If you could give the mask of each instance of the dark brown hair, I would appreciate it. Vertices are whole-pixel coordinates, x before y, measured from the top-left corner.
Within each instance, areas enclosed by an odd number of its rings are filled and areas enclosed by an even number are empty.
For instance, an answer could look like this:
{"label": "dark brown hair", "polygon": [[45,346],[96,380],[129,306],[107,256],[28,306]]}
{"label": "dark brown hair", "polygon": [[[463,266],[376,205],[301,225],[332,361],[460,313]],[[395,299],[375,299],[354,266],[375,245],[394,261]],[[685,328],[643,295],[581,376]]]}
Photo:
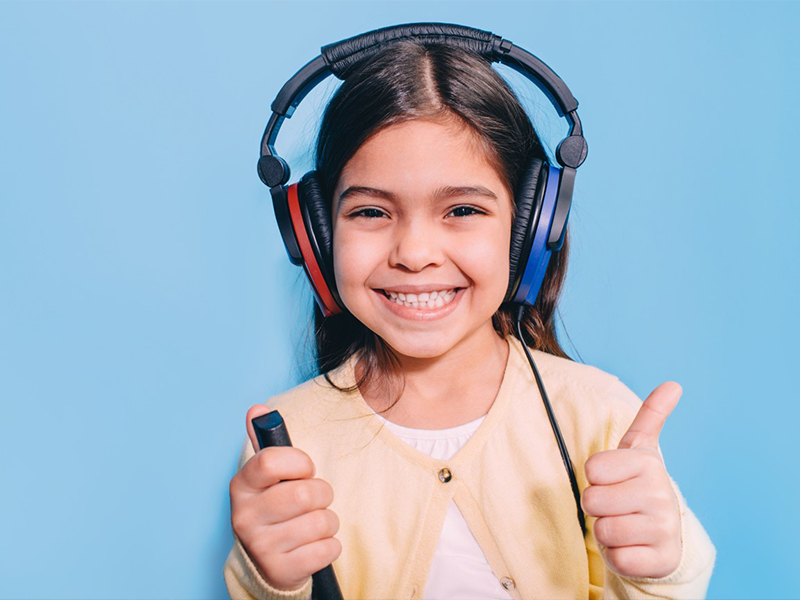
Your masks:
{"label": "dark brown hair", "polygon": [[[512,197],[531,158],[548,159],[527,114],[508,85],[486,59],[467,51],[446,46],[405,41],[393,44],[360,65],[350,74],[331,99],[324,113],[316,149],[316,169],[324,197],[331,198],[344,166],[369,138],[390,125],[411,119],[454,120],[469,130],[508,187]],[[382,376],[401,374],[397,357],[386,343],[348,312],[327,318],[315,307],[316,366],[319,374],[326,374],[358,353],[362,373],[356,386],[371,385]],[[556,336],[555,315],[558,300],[566,275],[569,242],[567,238],[561,251],[553,254],[535,305],[526,307],[522,323],[524,341],[528,346],[568,359]],[[503,338],[516,334],[514,306],[503,304],[492,318],[493,326]]]}

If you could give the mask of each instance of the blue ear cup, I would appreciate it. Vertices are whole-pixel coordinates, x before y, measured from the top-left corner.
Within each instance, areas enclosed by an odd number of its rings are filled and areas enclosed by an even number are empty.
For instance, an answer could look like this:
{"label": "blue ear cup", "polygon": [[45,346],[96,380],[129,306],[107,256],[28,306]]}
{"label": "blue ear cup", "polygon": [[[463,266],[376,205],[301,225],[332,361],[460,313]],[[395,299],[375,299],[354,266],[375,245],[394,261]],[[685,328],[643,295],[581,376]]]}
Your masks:
{"label": "blue ear cup", "polygon": [[517,185],[514,202],[515,213],[511,231],[509,265],[509,282],[504,301],[511,301],[515,296],[530,250],[532,238],[529,234],[530,225],[536,222],[541,207],[541,203],[538,192],[542,189],[538,185],[543,165],[542,161],[538,159],[532,159],[528,164]]}
{"label": "blue ear cup", "polygon": [[547,242],[556,208],[560,175],[560,170],[538,159],[533,158],[519,184],[515,200],[517,211],[512,231],[510,258],[510,277],[505,302],[534,304],[545,275],[552,251],[548,249]]}

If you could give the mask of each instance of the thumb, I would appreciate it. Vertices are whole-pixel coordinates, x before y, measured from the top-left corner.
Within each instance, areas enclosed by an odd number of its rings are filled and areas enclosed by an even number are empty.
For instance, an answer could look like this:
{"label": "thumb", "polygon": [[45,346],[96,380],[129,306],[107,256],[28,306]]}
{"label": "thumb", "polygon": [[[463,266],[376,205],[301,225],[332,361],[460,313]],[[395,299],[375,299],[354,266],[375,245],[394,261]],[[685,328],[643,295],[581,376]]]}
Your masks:
{"label": "thumb", "polygon": [[644,446],[657,446],[660,433],[666,420],[677,404],[682,394],[682,387],[675,382],[665,382],[658,386],[647,398],[642,405],[633,421],[619,443],[618,448],[638,448]]}
{"label": "thumb", "polygon": [[253,419],[268,413],[272,410],[267,406],[263,404],[259,404],[252,406],[247,410],[246,421],[247,432],[253,448],[256,453],[258,453],[260,449],[258,441],[252,423],[252,419]]}

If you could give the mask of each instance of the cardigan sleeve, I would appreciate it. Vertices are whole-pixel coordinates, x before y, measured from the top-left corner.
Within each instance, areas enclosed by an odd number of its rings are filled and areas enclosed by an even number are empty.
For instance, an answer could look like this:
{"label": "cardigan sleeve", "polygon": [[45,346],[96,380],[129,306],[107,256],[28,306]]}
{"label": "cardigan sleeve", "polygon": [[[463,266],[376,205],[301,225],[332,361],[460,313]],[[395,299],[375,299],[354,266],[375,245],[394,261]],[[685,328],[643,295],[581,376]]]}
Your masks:
{"label": "cardigan sleeve", "polygon": [[[272,586],[263,578],[237,536],[234,533],[234,543],[225,563],[223,573],[228,592],[232,600],[311,600],[312,581],[311,577],[302,588],[290,591],[281,590]],[[245,439],[239,461],[238,470],[254,455],[249,439]]]}
{"label": "cardigan sleeve", "polygon": [[[681,528],[681,559],[677,568],[670,574],[660,578],[625,577],[613,572],[603,561],[602,566],[602,597],[608,600],[661,598],[679,600],[692,600],[705,598],[716,558],[716,550],[705,530],[686,502],[676,483],[670,478],[678,502]],[[616,448],[619,442],[641,406],[641,400],[622,383],[618,382],[618,391],[623,400],[622,404],[618,405],[611,433],[608,440],[608,448]],[[590,518],[591,524],[591,543],[587,544],[591,568],[594,557],[595,574],[600,566],[598,557],[603,560],[593,533],[594,518]]]}
{"label": "cardigan sleeve", "polygon": [[312,579],[310,577],[305,585],[297,590],[289,591],[277,589],[266,582],[257,569],[239,540],[235,537],[234,544],[224,566],[224,577],[228,592],[232,600],[311,600]]}

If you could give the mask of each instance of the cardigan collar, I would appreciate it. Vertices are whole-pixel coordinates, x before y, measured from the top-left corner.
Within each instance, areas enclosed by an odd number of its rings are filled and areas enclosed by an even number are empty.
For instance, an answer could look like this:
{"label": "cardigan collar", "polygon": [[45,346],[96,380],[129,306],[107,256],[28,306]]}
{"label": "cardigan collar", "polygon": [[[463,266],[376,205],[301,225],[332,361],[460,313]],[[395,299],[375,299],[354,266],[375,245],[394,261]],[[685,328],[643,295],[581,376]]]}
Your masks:
{"label": "cardigan collar", "polygon": [[[470,463],[475,456],[479,455],[485,443],[503,420],[503,415],[510,404],[521,373],[525,373],[529,368],[520,341],[511,335],[506,339],[510,347],[502,381],[496,397],[484,420],[469,440],[451,459],[444,461],[433,458],[405,443],[384,425],[367,403],[356,387],[354,393],[346,395],[348,407],[352,417],[362,419],[366,424],[370,438],[377,438],[406,460],[426,470],[437,469],[447,466],[453,469],[459,469]],[[337,386],[350,388],[356,385],[355,369],[356,359],[354,355],[341,366],[329,373],[329,377]]]}

